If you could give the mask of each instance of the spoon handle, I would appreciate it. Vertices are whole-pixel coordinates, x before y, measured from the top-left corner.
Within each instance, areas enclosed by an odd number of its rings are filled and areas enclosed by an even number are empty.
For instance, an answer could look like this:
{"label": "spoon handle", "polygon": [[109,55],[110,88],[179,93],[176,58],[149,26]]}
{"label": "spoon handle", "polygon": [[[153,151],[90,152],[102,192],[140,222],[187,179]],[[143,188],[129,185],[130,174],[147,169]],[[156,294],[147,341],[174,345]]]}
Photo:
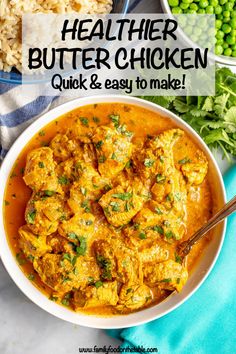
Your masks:
{"label": "spoon handle", "polygon": [[224,219],[235,211],[236,211],[236,196],[235,196],[219,211],[205,224],[194,234],[186,241],[182,242],[178,247],[179,251],[179,254],[183,257],[185,257],[190,251],[193,245],[199,240],[210,230],[216,225]]}

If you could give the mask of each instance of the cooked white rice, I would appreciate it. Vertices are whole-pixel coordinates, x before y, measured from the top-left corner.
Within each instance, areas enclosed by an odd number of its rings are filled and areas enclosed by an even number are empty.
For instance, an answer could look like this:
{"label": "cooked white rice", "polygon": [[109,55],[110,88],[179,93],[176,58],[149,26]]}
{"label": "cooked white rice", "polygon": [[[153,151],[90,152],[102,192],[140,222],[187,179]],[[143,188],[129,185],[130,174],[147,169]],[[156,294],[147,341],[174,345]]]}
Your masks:
{"label": "cooked white rice", "polygon": [[105,14],[110,12],[112,8],[112,0],[34,0],[1,0],[0,13],[0,70],[8,72],[14,67],[21,71],[21,19],[23,13],[57,13],[59,14],[77,12],[85,14]]}

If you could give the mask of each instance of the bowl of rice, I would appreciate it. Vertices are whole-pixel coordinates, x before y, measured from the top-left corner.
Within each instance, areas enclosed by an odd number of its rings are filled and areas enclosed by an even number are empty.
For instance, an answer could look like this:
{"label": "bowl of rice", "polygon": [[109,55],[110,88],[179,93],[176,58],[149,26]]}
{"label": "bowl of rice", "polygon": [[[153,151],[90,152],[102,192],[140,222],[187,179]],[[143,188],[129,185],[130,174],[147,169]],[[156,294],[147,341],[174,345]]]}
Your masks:
{"label": "bowl of rice", "polygon": [[129,0],[46,0],[2,0],[0,8],[0,24],[1,28],[0,35],[0,82],[15,84],[21,84],[22,82],[21,68],[22,36],[22,15],[26,13],[48,13],[63,14],[76,12],[82,14],[101,14],[116,13],[125,14],[127,11]]}

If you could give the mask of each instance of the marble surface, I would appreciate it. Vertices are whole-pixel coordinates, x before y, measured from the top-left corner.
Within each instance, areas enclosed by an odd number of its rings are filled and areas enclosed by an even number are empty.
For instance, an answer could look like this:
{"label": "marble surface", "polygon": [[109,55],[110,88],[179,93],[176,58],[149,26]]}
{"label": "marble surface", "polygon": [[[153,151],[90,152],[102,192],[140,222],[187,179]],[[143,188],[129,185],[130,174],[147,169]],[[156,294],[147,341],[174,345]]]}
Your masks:
{"label": "marble surface", "polygon": [[[116,346],[120,344],[119,341],[113,339],[107,336],[103,330],[91,329],[75,325],[65,322],[50,315],[31,302],[16,286],[7,273],[0,260],[0,350],[0,354],[63,354],[67,353],[71,354],[75,354],[79,352],[78,348],[97,345],[99,347],[112,345]],[[135,7],[134,12],[145,13],[160,12],[160,4],[158,0],[144,0]],[[226,161],[221,162],[221,156],[216,156],[223,172],[228,166]]]}

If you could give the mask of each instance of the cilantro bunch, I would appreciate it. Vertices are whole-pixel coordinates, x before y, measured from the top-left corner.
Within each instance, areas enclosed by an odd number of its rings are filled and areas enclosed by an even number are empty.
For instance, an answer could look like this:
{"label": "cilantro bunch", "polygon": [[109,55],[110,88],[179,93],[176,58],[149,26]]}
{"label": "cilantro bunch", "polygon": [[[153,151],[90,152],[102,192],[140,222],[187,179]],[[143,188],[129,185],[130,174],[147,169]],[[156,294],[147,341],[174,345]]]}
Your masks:
{"label": "cilantro bunch", "polygon": [[193,127],[211,149],[215,149],[219,148],[223,153],[223,157],[225,157],[229,160],[231,160],[230,153],[236,158],[236,75],[228,68],[216,68],[216,96],[141,96],[145,99],[160,105],[176,114]]}

